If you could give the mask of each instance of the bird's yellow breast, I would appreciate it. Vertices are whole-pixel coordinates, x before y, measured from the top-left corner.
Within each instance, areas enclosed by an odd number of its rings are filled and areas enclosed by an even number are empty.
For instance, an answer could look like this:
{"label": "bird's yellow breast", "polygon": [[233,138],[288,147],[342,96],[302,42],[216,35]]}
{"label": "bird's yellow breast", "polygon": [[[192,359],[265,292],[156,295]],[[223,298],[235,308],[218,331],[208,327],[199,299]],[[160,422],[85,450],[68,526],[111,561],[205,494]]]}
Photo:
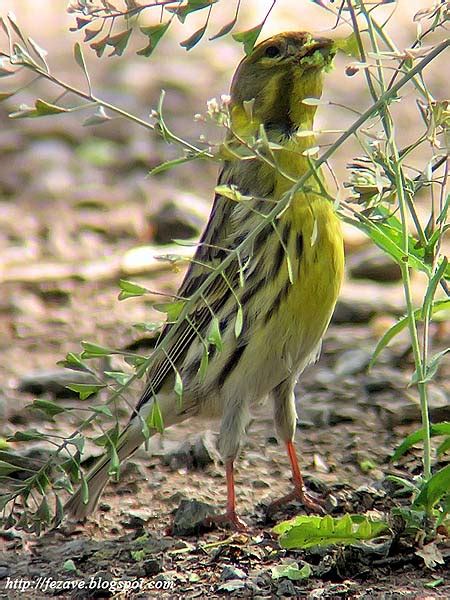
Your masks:
{"label": "bird's yellow breast", "polygon": [[297,262],[297,276],[294,281],[291,292],[287,298],[287,309],[300,320],[303,333],[308,338],[320,340],[328,324],[337,299],[343,278],[344,266],[343,242],[340,224],[331,204],[328,200],[319,197],[311,198],[304,194],[299,194],[295,197],[291,209],[291,220],[294,231],[301,233],[303,241],[303,251]]}

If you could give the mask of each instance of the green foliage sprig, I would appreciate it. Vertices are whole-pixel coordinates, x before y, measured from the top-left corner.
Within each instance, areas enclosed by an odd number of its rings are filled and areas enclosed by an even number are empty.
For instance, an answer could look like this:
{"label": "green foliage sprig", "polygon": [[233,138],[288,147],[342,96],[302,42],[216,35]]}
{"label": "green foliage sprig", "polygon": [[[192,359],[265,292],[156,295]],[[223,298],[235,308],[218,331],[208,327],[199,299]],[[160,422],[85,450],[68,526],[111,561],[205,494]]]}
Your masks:
{"label": "green foliage sprig", "polygon": [[[373,102],[346,131],[342,131],[333,144],[317,160],[308,154],[310,171],[298,180],[291,179],[292,187],[266,218],[273,224],[308,181],[351,136],[356,138],[365,156],[352,160],[346,199],[340,201],[338,209],[343,219],[360,229],[401,267],[407,314],[383,336],[375,350],[372,363],[401,330],[409,329],[416,370],[410,383],[419,389],[422,413],[421,432],[406,438],[394,459],[422,440],[424,471],[419,481],[397,481],[412,493],[411,514],[423,513],[423,529],[449,522],[449,471],[447,466],[432,474],[431,436],[448,434],[446,424],[429,425],[427,388],[447,350],[431,355],[430,321],[448,309],[450,300],[435,298],[440,286],[448,294],[449,265],[442,253],[442,240],[448,228],[449,197],[446,190],[448,171],[448,136],[450,117],[447,101],[433,98],[423,76],[427,66],[450,47],[448,38],[427,48],[422,45],[428,34],[439,31],[445,21],[447,7],[441,2],[417,15],[418,33],[411,50],[401,52],[375,18],[376,3],[366,4],[361,0],[349,0],[338,9],[323,3],[317,3],[352,25],[354,40],[359,53],[359,62],[346,68],[349,76],[363,70]],[[241,257],[267,222],[262,223],[218,265],[189,298],[167,298],[167,302],[155,304],[175,325],[151,357],[110,349],[85,341],[79,354],[70,353],[61,364],[90,378],[89,382],[70,385],[86,404],[87,417],[69,439],[30,430],[11,435],[10,442],[47,441],[51,448],[48,460],[24,463],[20,456],[6,451],[0,453],[0,474],[8,491],[0,499],[6,527],[15,526],[39,533],[48,523],[58,524],[63,518],[61,492],[70,492],[75,481],[85,485],[80,464],[86,437],[110,452],[112,474],[118,475],[119,467],[116,446],[119,430],[120,404],[126,403],[128,413],[135,403],[128,400],[130,389],[165,348],[181,323],[189,319],[190,309],[216,277],[223,277],[227,266]],[[81,104],[68,105],[57,98],[37,98],[33,106],[19,105],[9,116],[14,119],[50,117],[88,109],[90,113],[83,125],[99,125],[116,115],[157,134],[181,148],[183,155],[154,169],[154,173],[196,158],[215,159],[214,149],[204,142],[191,143],[171,130],[164,116],[164,93],[148,121],[104,100],[95,93],[80,43],[74,45],[74,60],[85,75],[86,89],[78,89],[52,74],[45,50],[23,32],[13,14],[0,21],[6,40],[0,76],[11,78],[22,68],[34,75],[28,86],[38,78],[56,85],[64,92],[82,100]],[[123,11],[104,0],[88,3],[80,0],[70,5],[77,16],[76,30],[85,29],[85,39],[100,56],[108,45],[115,56],[124,53],[142,11],[156,9],[169,14],[168,20],[140,29],[149,44],[137,53],[149,57],[175,17],[183,22],[192,12],[207,11],[206,25],[181,44],[188,49],[200,41],[205,32],[214,2],[189,0],[185,3],[154,2],[140,5],[128,1]],[[423,132],[408,148],[398,148],[392,105],[410,81],[418,94],[418,115],[423,121]],[[257,157],[277,170],[276,148],[269,143],[263,129],[250,141],[240,139],[230,128],[226,103],[208,111],[207,117],[234,134],[238,155]],[[345,530],[348,540],[371,534],[366,525],[348,518],[342,522],[318,521],[313,525],[337,542],[337,533]],[[413,306],[411,290],[411,270],[425,273],[428,283],[421,307]],[[208,351],[211,345],[221,351],[221,333],[214,323],[203,342],[205,351],[200,370],[204,373],[208,366]],[[64,407],[49,400],[38,399],[31,406],[45,412],[49,419],[80,408]],[[425,146],[431,157],[418,175],[406,162],[413,150]],[[417,193],[430,192],[429,222],[422,225],[416,210]],[[120,282],[120,300],[153,292],[129,281]],[[266,21],[234,37],[250,51]],[[159,430],[164,426],[157,402],[149,424],[141,422],[145,438],[149,437],[149,427]],[[123,369],[105,370],[97,363],[112,356],[121,358]],[[234,28],[241,4],[237,1],[235,16],[213,38],[228,34]],[[245,202],[245,196],[232,188],[220,191],[233,201]],[[175,375],[175,393],[182,399],[183,383],[173,364]],[[0,94],[0,102],[20,93],[22,87]],[[136,326],[157,332],[162,324],[149,323]],[[127,29],[115,33],[112,26],[125,20]],[[95,422],[102,435],[93,438],[89,429]],[[440,446],[440,455],[449,450],[448,436]],[[110,27],[105,38],[96,40],[106,26]],[[49,505],[49,492],[54,495],[54,506]],[[11,476],[21,471],[22,481]],[[385,73],[395,72],[388,82]],[[322,194],[334,201],[324,189]],[[99,29],[90,29],[98,21]],[[101,401],[91,402],[96,395]]]}

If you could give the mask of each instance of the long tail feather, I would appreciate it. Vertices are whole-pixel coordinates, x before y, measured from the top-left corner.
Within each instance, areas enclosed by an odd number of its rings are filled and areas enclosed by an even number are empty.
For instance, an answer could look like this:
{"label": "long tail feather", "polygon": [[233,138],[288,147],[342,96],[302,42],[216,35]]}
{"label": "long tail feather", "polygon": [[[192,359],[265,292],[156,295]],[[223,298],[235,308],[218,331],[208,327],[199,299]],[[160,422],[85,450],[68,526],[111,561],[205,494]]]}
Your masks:
{"label": "long tail feather", "polygon": [[[100,497],[105,487],[109,480],[110,458],[108,454],[104,454],[94,465],[87,475],[86,479],[88,486],[88,497],[87,502],[83,502],[83,492],[81,486],[75,492],[65,505],[65,513],[68,517],[78,521],[82,521],[95,510]],[[140,424],[139,419],[134,419],[128,426],[122,434],[119,440],[117,451],[119,458],[121,462],[127,459],[137,450],[144,440]]]}

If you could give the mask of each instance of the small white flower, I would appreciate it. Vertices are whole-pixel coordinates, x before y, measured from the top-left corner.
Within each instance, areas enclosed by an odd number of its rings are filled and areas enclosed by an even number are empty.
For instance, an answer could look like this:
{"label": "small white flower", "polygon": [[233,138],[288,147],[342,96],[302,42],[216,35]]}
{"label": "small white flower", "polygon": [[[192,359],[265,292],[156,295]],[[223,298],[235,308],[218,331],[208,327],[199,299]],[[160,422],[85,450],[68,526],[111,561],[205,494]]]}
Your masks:
{"label": "small white flower", "polygon": [[220,110],[219,104],[216,98],[211,98],[211,99],[207,101],[207,106],[208,114],[212,115],[221,111]]}

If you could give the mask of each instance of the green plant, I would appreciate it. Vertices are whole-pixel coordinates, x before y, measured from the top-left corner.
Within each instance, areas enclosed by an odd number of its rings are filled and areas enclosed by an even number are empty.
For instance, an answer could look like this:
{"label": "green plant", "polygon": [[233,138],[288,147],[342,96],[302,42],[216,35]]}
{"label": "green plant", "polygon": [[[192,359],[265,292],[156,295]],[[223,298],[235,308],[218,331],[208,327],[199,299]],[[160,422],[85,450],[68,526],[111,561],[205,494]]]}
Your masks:
{"label": "green plant", "polygon": [[[450,114],[447,101],[434,98],[425,80],[426,68],[450,46],[447,38],[424,47],[432,33],[439,34],[447,16],[447,3],[437,2],[416,16],[421,27],[408,52],[400,50],[376,17],[377,4],[349,0],[339,8],[317,3],[351,24],[352,34],[342,45],[344,49],[358,53],[359,62],[347,66],[348,76],[364,71],[372,101],[347,130],[341,132],[331,146],[315,160],[316,147],[309,152],[310,172],[298,180],[291,180],[292,187],[266,217],[272,224],[292,200],[295,193],[306,187],[308,180],[351,136],[357,139],[364,156],[354,160],[347,187],[349,196],[338,205],[341,218],[361,230],[400,266],[407,314],[383,336],[374,352],[372,364],[397,333],[408,328],[416,370],[410,383],[419,389],[422,415],[422,429],[405,440],[395,455],[396,460],[416,442],[423,441],[423,476],[416,482],[403,481],[412,494],[412,510],[424,513],[424,528],[432,521],[434,530],[449,519],[449,471],[447,466],[432,474],[431,436],[447,435],[438,450],[441,455],[449,449],[447,423],[429,425],[427,389],[448,349],[431,354],[430,322],[450,309],[450,300],[436,298],[439,287],[448,295],[449,264],[441,249],[448,226],[449,197],[446,188],[448,174],[447,149]],[[99,393],[108,394],[104,402],[86,405],[87,417],[69,438],[31,430],[13,435],[9,442],[47,441],[53,449],[47,462],[26,464],[8,449],[0,452],[0,473],[9,489],[1,498],[0,507],[4,509],[6,527],[13,525],[38,532],[47,524],[61,522],[63,515],[60,491],[72,492],[72,482],[84,481],[80,462],[88,429],[95,422],[102,433],[93,440],[110,451],[113,475],[120,471],[115,443],[118,439],[120,403],[132,408],[126,393],[166,348],[163,343],[150,358],[82,341],[82,352],[68,354],[62,364],[70,369],[90,374],[93,383],[71,385],[83,401]],[[153,174],[194,159],[220,160],[220,153],[206,142],[190,143],[169,128],[164,113],[164,91],[149,120],[145,120],[102,98],[94,91],[81,44],[74,44],[74,60],[85,76],[85,89],[75,88],[52,73],[44,50],[22,30],[13,14],[0,21],[6,40],[6,50],[0,51],[2,77],[13,78],[20,69],[33,75],[27,86],[39,78],[57,86],[62,93],[57,98],[36,99],[33,106],[19,105],[9,116],[13,119],[49,117],[86,109],[90,113],[83,123],[88,126],[107,122],[114,114],[163,137],[166,142],[178,145],[183,155],[154,169]],[[167,2],[154,2],[140,6],[130,2],[126,10],[115,9],[101,0],[91,5],[81,0],[71,6],[77,17],[75,29],[85,30],[85,39],[100,56],[108,46],[114,55],[123,53],[133,32],[147,37],[147,45],[137,53],[148,58],[176,16],[182,23],[191,12],[203,10],[207,13],[205,25],[181,44],[189,50],[204,36],[215,1],[190,1],[172,10]],[[166,298],[166,303],[154,303],[174,324],[172,335],[189,314],[189,309],[216,277],[224,277],[225,269],[249,247],[266,224],[262,221],[188,298]],[[398,146],[393,108],[408,83],[417,97],[417,118],[424,120],[421,135],[403,149]],[[249,155],[278,168],[263,130],[251,143],[236,139],[243,161]],[[334,533],[345,525],[348,540],[363,535],[351,517],[339,523],[328,520],[314,521],[314,527],[330,529],[329,539],[342,542]],[[414,307],[411,289],[411,270],[425,274],[428,284],[420,307]],[[226,103],[210,103],[205,117],[223,129],[229,125]],[[40,398],[31,405],[45,412],[49,419],[74,409]],[[153,298],[155,293],[133,282],[121,281],[119,300],[146,294]],[[136,31],[140,13],[159,7],[167,19]],[[213,326],[206,340],[201,372],[208,368],[208,351],[211,346],[221,350],[220,328]],[[269,14],[261,24],[234,36],[250,52]],[[421,223],[416,206],[418,192],[429,192],[429,222]],[[122,358],[123,370],[103,371],[96,362],[113,354]],[[428,154],[419,171],[406,163],[416,149]],[[235,17],[212,37],[226,36],[234,27],[241,3],[237,1]],[[164,426],[156,404],[150,425],[160,431]],[[232,201],[246,201],[239,190],[220,189]],[[183,382],[177,373],[174,389],[182,402]],[[0,93],[0,102],[20,93],[24,88]],[[21,482],[9,477],[18,470],[30,475]],[[147,330],[158,331],[160,323],[139,324]],[[55,507],[49,507],[49,490],[54,494]],[[118,31],[111,29],[125,20],[126,28]],[[67,93],[79,103],[63,101]],[[104,27],[111,27],[99,41]],[[167,261],[176,262],[178,257],[168,256]]]}

